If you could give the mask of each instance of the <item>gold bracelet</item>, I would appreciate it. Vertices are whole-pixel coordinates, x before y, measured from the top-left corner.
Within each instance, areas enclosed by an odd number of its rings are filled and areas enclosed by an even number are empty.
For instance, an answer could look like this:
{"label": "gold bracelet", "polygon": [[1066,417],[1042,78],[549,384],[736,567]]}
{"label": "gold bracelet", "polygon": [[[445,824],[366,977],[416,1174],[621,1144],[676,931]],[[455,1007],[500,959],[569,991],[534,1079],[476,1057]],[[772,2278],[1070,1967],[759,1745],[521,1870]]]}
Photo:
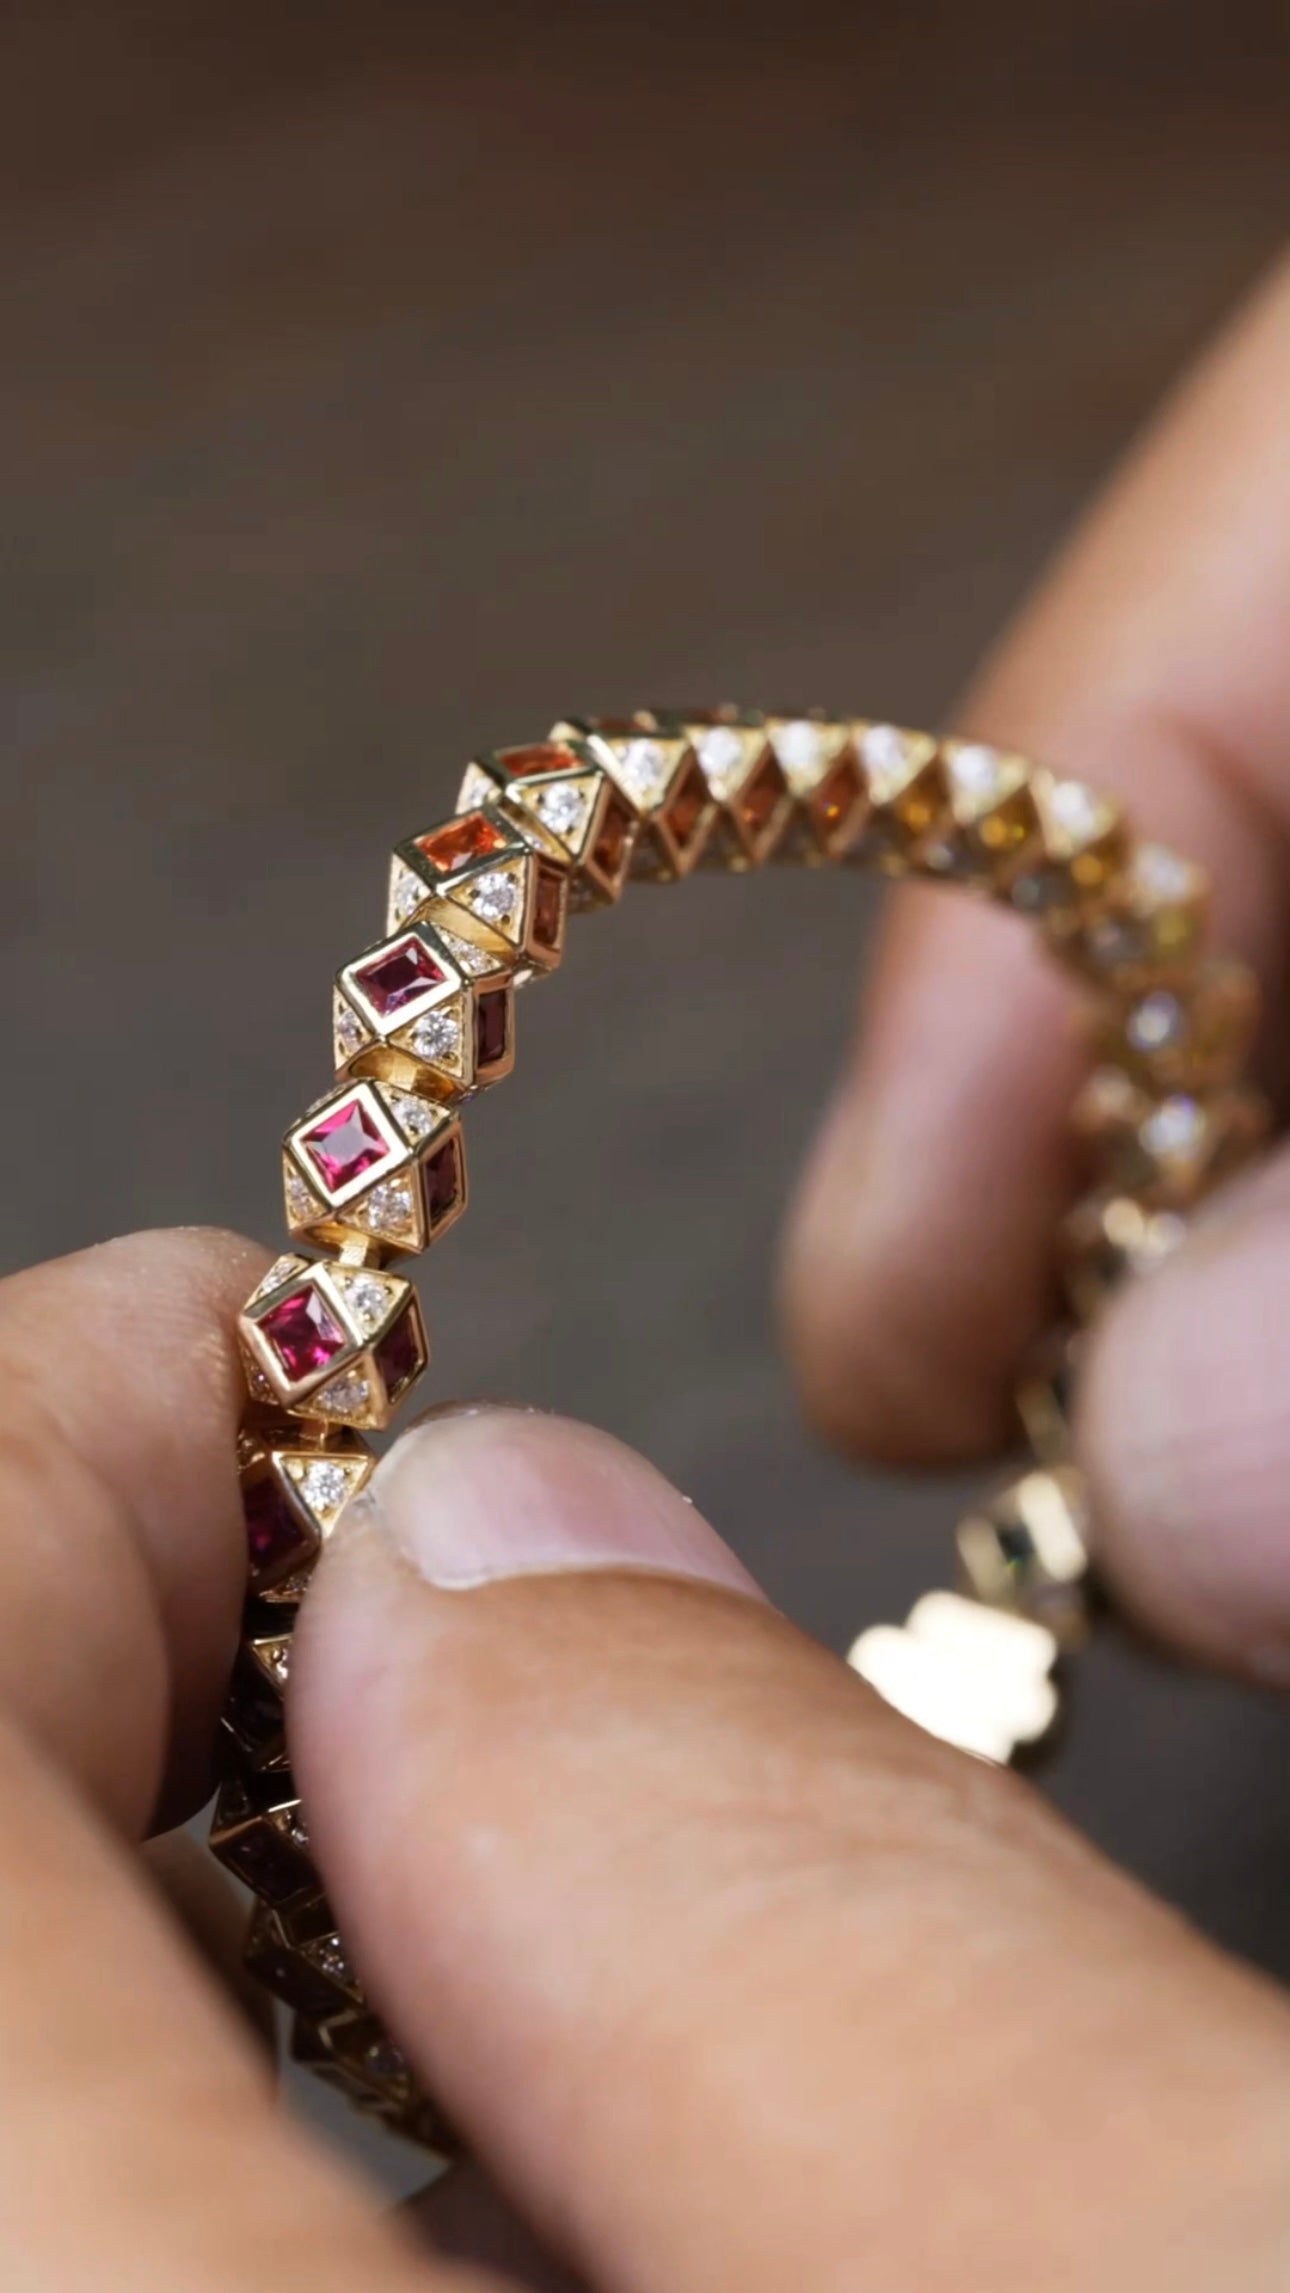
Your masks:
{"label": "gold bracelet", "polygon": [[977,1756],[1003,1763],[1047,1734],[1057,1711],[1056,1664],[1088,1631],[1090,1592],[1085,1491],[1068,1454],[1066,1392],[1080,1332],[1121,1277],[1153,1266],[1175,1246],[1190,1206],[1254,1150],[1268,1124],[1264,1100],[1239,1080],[1258,1021],[1257,983],[1244,964],[1206,954],[1208,892],[1203,870],[1159,846],[1135,841],[1116,802],[1009,752],[878,723],[725,709],[562,721],[545,741],[480,757],[466,768],[453,818],[397,847],[391,864],[386,937],[341,969],[333,995],[336,1083],[286,1135],[282,1171],[290,1236],[332,1254],[281,1256],[249,1299],[237,1325],[250,1393],[240,1445],[251,1585],[223,1726],[224,1764],[211,1847],[257,1898],[245,1953],[251,1970],[294,2011],[292,2053],[394,2130],[441,2151],[450,2133],[369,2006],[315,1869],[285,1746],[283,1701],[295,1615],[320,1548],[374,1467],[363,1433],[385,1427],[429,1359],[416,1293],[390,1262],[435,1243],[467,1206],[460,1104],[513,1066],[515,989],[559,966],[569,912],[615,903],[628,880],[675,881],[702,867],[751,872],[770,861],[853,864],[965,885],[1033,919],[1044,943],[1086,991],[1096,1063],[1074,1109],[1090,1182],[1058,1232],[1058,1269],[1070,1317],[1038,1345],[1016,1396],[1030,1465],[957,1528],[957,1589],[924,1594],[903,1625],[862,1632],[849,1661],[887,1700],[927,1729]]}

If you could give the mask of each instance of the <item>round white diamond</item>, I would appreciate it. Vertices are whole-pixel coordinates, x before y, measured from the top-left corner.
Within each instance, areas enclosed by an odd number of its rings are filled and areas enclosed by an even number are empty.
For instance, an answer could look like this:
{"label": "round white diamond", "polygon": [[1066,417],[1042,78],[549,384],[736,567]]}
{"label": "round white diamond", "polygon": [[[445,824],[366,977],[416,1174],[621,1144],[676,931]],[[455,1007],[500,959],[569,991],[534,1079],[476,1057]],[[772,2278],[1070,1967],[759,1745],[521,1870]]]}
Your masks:
{"label": "round white diamond", "polygon": [[370,1388],[366,1378],[352,1370],[343,1373],[331,1381],[316,1397],[317,1405],[322,1412],[350,1416],[364,1410],[370,1399]]}
{"label": "round white diamond", "polygon": [[1103,832],[1108,823],[1108,807],[1089,786],[1074,780],[1057,780],[1051,786],[1048,799],[1051,816],[1058,828],[1075,844],[1087,844]]}
{"label": "round white diamond", "polygon": [[438,926],[438,937],[463,972],[473,976],[483,975],[501,968],[502,959],[462,939],[446,928]]}
{"label": "round white diamond", "polygon": [[452,1059],[460,1051],[461,1031],[459,1020],[450,1012],[436,1011],[427,1015],[416,1024],[411,1037],[413,1048],[421,1055],[430,1060]]}
{"label": "round white diamond", "polygon": [[585,812],[587,799],[581,791],[570,785],[550,787],[541,793],[537,806],[539,816],[545,825],[556,834],[563,836],[573,834],[580,828]]}
{"label": "round white diamond", "polygon": [[269,1668],[276,1682],[280,1685],[286,1685],[289,1673],[289,1647],[283,1646],[273,1651],[269,1656]]}
{"label": "round white diamond", "polygon": [[392,923],[401,924],[408,918],[427,896],[426,886],[407,867],[400,867],[394,879],[391,890],[390,914]]}
{"label": "round white diamond", "polygon": [[514,915],[519,901],[519,887],[512,875],[499,871],[490,871],[478,879],[472,887],[469,896],[471,908],[486,921],[499,925],[510,921]]}
{"label": "round white diamond", "polygon": [[346,1503],[350,1488],[350,1476],[336,1463],[324,1460],[309,1463],[300,1475],[298,1485],[304,1501],[311,1511],[324,1516],[335,1513]]}
{"label": "round white diamond", "polygon": [[410,1094],[391,1090],[388,1095],[400,1126],[408,1137],[416,1141],[424,1139],[436,1125],[437,1113],[428,1103]]}
{"label": "round white diamond", "polygon": [[336,1041],[343,1054],[350,1055],[364,1041],[364,1030],[357,1016],[347,1004],[342,1003],[338,1008],[336,1022]]}
{"label": "round white diamond", "polygon": [[1134,861],[1134,875],[1139,887],[1158,903],[1178,902],[1190,898],[1197,888],[1196,873],[1190,863],[1166,848],[1158,845],[1144,844],[1139,848]]}
{"label": "round white diamond", "polygon": [[1185,1032],[1186,1015],[1177,997],[1165,990],[1156,990],[1144,997],[1131,1012],[1126,1024],[1126,1031],[1131,1047],[1142,1053],[1150,1053],[1176,1044]]}
{"label": "round white diamond", "polygon": [[907,735],[899,728],[889,724],[874,724],[867,729],[861,743],[861,752],[864,763],[871,772],[881,776],[896,776],[903,772],[910,759],[911,744]]}
{"label": "round white diamond", "polygon": [[383,1318],[388,1308],[389,1294],[385,1285],[368,1276],[353,1282],[348,1288],[346,1294],[347,1303],[366,1333],[370,1332]]}
{"label": "round white diamond", "polygon": [[338,1935],[333,1935],[324,1939],[317,1947],[314,1955],[321,1970],[334,1980],[344,1985],[352,1985],[354,1981],[354,1969]]}
{"label": "round white diamond", "polygon": [[639,804],[646,805],[658,802],[666,791],[670,768],[666,751],[654,740],[641,739],[628,742],[623,749],[619,761],[619,776],[628,791]]}
{"label": "round white diamond", "polygon": [[405,1182],[398,1180],[382,1181],[372,1188],[361,1207],[365,1225],[381,1231],[405,1232],[412,1223],[413,1205],[410,1191]]}
{"label": "round white diamond", "polygon": [[984,744],[967,744],[953,753],[950,768],[955,784],[975,802],[985,802],[997,795],[1003,782],[1002,760],[998,751]]}
{"label": "round white diamond", "polygon": [[704,731],[700,736],[697,750],[702,767],[711,780],[720,782],[741,769],[744,761],[744,745],[737,731],[730,726],[717,726]]}
{"label": "round white diamond", "polygon": [[1162,1160],[1185,1158],[1195,1153],[1203,1139],[1206,1127],[1206,1115],[1196,1101],[1188,1097],[1178,1096],[1164,1100],[1142,1124],[1140,1134],[1142,1143],[1148,1153]]}
{"label": "round white diamond", "polygon": [[318,1207],[302,1179],[293,1171],[288,1174],[286,1192],[288,1211],[293,1223],[304,1223],[315,1213]]}
{"label": "round white diamond", "polygon": [[822,727],[808,719],[797,719],[782,725],[775,734],[774,744],[782,764],[789,775],[809,776],[818,770],[824,759],[827,747]]}

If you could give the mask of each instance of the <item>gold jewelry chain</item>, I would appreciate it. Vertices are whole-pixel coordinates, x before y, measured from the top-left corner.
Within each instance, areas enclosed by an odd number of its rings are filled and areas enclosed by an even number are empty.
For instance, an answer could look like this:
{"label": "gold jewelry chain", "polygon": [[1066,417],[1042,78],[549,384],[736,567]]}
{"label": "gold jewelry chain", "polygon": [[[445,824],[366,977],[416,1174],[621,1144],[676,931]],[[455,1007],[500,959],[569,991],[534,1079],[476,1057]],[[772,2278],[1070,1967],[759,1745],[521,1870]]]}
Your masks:
{"label": "gold jewelry chain", "polygon": [[1031,918],[1049,950],[1086,991],[1096,1062],[1073,1111],[1090,1182],[1059,1228],[1057,1266],[1070,1317],[1038,1346],[1017,1391],[1029,1465],[957,1529],[957,1589],[926,1593],[902,1626],[866,1630],[850,1652],[854,1668],[912,1720],[980,1757],[1003,1762],[1047,1733],[1057,1708],[1054,1666],[1088,1631],[1089,1597],[1085,1493],[1067,1450],[1065,1395],[1078,1334],[1122,1276],[1149,1268],[1175,1247],[1191,1205],[1255,1149],[1268,1124],[1263,1099],[1239,1080],[1257,1026],[1258,987],[1245,965],[1206,953],[1208,890],[1203,870],[1160,846],[1137,841],[1114,800],[1004,750],[873,722],[728,709],[561,721],[546,741],[482,756],[466,768],[454,818],[398,846],[391,864],[386,937],[341,969],[333,995],[336,1083],[286,1134],[282,1167],[290,1236],[330,1254],[281,1256],[248,1300],[237,1325],[249,1392],[240,1446],[251,1584],[223,1728],[224,1765],[210,1844],[257,1898],[245,1954],[250,1968],[293,2012],[292,2052],[371,2115],[433,2150],[449,2150],[452,2136],[368,2004],[317,1873],[285,1746],[283,1702],[295,1614],[321,1546],[374,1467],[363,1433],[385,1426],[429,1358],[419,1301],[390,1262],[433,1244],[467,1206],[461,1103],[512,1068],[515,990],[559,966],[569,912],[613,904],[629,880],[673,881],[705,867],[750,872],[771,861],[858,865],[965,885]]}

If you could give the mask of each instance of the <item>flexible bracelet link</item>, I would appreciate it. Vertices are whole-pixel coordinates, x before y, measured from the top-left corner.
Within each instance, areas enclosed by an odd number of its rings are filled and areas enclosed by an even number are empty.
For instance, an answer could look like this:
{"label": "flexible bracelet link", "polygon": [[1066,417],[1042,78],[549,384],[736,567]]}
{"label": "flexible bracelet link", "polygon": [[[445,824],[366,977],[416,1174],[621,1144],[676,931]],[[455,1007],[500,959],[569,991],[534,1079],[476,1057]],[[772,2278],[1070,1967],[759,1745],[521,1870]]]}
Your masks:
{"label": "flexible bracelet link", "polygon": [[856,1640],[849,1661],[894,1707],[962,1749],[1001,1763],[1043,1738],[1057,1713],[1056,1663],[1087,1635],[1090,1617],[1087,1500],[1069,1453],[1067,1399],[1081,1332],[1124,1276],[1149,1270],[1175,1247],[1193,1204],[1252,1153],[1267,1130],[1266,1106],[1240,1079],[1258,1023],[1258,987],[1245,965],[1205,953],[1209,896],[1203,870],[1163,848],[1135,841],[1119,805],[1085,785],[983,744],[817,714],[765,716],[730,708],[563,720],[544,741],[479,757],[465,770],[454,818],[399,845],[391,862],[385,937],[340,970],[331,1008],[337,1081],[288,1132],[283,1149],[284,1205],[294,1248],[268,1271],[238,1321],[249,1399],[240,1445],[251,1583],[224,1723],[224,1774],[212,1830],[212,1849],[258,1898],[245,1951],[249,1967],[294,2013],[292,2053],[371,2115],[433,2151],[451,2152],[452,2134],[369,2008],[314,1864],[286,1749],[283,1702],[295,1615],[321,1547],[374,1467],[364,1434],[384,1427],[429,1360],[416,1293],[390,1262],[433,1245],[467,1207],[461,1103],[512,1069],[515,990],[559,966],[570,912],[613,904],[630,878],[672,882],[704,867],[749,872],[773,860],[813,866],[839,862],[966,885],[1027,917],[1085,995],[1094,1065],[1073,1112],[1088,1182],[1057,1234],[1057,1273],[1070,1319],[1038,1344],[1017,1385],[1018,1424],[1032,1461],[956,1530],[956,1589],[924,1594],[902,1627],[873,1626]]}

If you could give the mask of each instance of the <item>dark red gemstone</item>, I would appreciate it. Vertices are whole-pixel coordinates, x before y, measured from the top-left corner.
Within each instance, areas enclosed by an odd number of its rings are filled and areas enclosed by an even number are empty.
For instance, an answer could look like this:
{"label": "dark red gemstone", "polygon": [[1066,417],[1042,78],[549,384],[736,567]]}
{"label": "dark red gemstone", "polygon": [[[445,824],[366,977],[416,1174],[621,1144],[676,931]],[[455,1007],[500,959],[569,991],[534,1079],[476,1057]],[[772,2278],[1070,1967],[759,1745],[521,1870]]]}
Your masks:
{"label": "dark red gemstone", "polygon": [[462,1198],[463,1180],[460,1139],[454,1135],[429,1160],[425,1167],[426,1200],[432,1230],[440,1226],[458,1206]]}
{"label": "dark red gemstone", "polygon": [[621,872],[633,827],[633,816],[619,797],[615,796],[608,803],[592,855],[593,864],[608,881],[615,882]]}
{"label": "dark red gemstone", "polygon": [[259,1328],[265,1334],[292,1383],[323,1369],[346,1346],[346,1338],[317,1289],[309,1286],[292,1293],[259,1319]]}
{"label": "dark red gemstone", "polygon": [[498,753],[497,760],[509,779],[524,779],[548,773],[578,771],[586,768],[574,750],[562,743],[545,742],[506,749]]}
{"label": "dark red gemstone", "polygon": [[271,1587],[308,1559],[316,1548],[317,1541],[293,1511],[275,1478],[270,1474],[243,1491],[243,1498],[252,1586]]}
{"label": "dark red gemstone", "polygon": [[753,833],[759,833],[770,824],[786,785],[779,767],[773,756],[767,756],[744,791],[740,808],[745,823]]}
{"label": "dark red gemstone", "polygon": [[375,1349],[375,1362],[390,1401],[396,1400],[414,1381],[424,1365],[424,1353],[413,1309],[410,1305]]}
{"label": "dark red gemstone", "polygon": [[698,764],[694,762],[687,769],[668,809],[668,821],[678,848],[683,852],[688,848],[702,821],[709,802],[709,793],[706,781]]}
{"label": "dark red gemstone", "polygon": [[479,995],[476,1005],[475,1026],[476,1066],[481,1073],[495,1066],[506,1057],[509,1049],[509,1019],[510,999],[507,991],[501,990]]}
{"label": "dark red gemstone", "polygon": [[555,871],[539,865],[534,899],[533,920],[533,936],[538,945],[550,950],[556,950],[561,943],[564,901],[562,880]]}
{"label": "dark red gemstone", "polygon": [[216,1850],[222,1863],[235,1872],[255,1894],[275,1905],[285,1904],[317,1882],[317,1876],[307,1856],[296,1848],[263,1817],[252,1821],[245,1830],[218,1844]]}
{"label": "dark red gemstone", "polygon": [[834,832],[849,820],[862,791],[858,769],[851,759],[843,756],[829,771],[815,793],[812,806],[817,823],[826,836]]}
{"label": "dark red gemstone", "polygon": [[352,975],[371,1005],[384,1018],[445,980],[448,975],[415,935],[391,944],[373,960]]}
{"label": "dark red gemstone", "polygon": [[224,1711],[224,1725],[239,1747],[259,1765],[281,1751],[284,1733],[284,1717],[282,1701],[253,1659],[241,1650],[235,1666]]}
{"label": "dark red gemstone", "polygon": [[381,1134],[360,1098],[352,1097],[332,1110],[304,1136],[303,1144],[328,1189],[333,1195],[367,1170],[389,1158],[393,1150]]}
{"label": "dark red gemstone", "polygon": [[347,2003],[346,1994],[297,1953],[280,1944],[257,1942],[254,1936],[246,1948],[244,1963],[260,1982],[289,2007],[312,2020],[325,2021]]}
{"label": "dark red gemstone", "polygon": [[484,813],[476,811],[416,840],[418,848],[437,872],[448,873],[489,856],[508,842],[505,832]]}

